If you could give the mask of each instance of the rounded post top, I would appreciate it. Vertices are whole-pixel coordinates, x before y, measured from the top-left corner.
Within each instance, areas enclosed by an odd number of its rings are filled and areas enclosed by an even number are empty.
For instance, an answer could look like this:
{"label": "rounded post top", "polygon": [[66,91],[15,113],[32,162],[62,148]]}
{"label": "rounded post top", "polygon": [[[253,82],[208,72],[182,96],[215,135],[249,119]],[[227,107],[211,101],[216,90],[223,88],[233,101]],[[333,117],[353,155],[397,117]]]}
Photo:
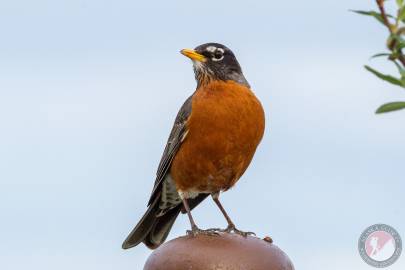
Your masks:
{"label": "rounded post top", "polygon": [[208,235],[200,234],[196,236],[183,236],[170,241],[162,245],[150,255],[143,269],[145,270],[243,270],[294,270],[294,266],[289,258],[282,250],[272,243],[271,238],[267,237],[263,239],[251,236],[244,237],[237,234],[221,233],[218,235]]}

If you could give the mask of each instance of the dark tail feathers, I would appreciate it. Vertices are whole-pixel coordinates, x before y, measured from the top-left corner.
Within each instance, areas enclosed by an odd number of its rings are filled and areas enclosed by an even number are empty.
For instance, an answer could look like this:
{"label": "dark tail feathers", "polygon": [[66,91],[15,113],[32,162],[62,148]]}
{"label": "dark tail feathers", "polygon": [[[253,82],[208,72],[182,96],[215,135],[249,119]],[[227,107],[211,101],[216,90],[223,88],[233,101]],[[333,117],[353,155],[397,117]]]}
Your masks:
{"label": "dark tail feathers", "polygon": [[163,215],[158,217],[156,216],[159,209],[159,204],[158,202],[160,198],[158,197],[149,207],[144,215],[136,226],[128,236],[122,245],[122,249],[128,249],[138,245],[141,241],[147,246],[152,249],[156,248],[164,242],[168,235],[177,217],[181,210],[181,204],[170,210]]}
{"label": "dark tail feathers", "polygon": [[[164,215],[157,217],[156,216],[159,210],[160,195],[155,200],[149,207],[144,215],[136,226],[129,235],[124,242],[122,246],[123,249],[128,249],[138,245],[141,241],[147,246],[152,249],[154,249],[161,245],[166,239],[176,219],[180,212],[186,213],[184,207],[180,204],[174,208],[166,212]],[[201,194],[193,199],[189,199],[188,202],[190,209],[192,209],[202,202],[209,194]]]}

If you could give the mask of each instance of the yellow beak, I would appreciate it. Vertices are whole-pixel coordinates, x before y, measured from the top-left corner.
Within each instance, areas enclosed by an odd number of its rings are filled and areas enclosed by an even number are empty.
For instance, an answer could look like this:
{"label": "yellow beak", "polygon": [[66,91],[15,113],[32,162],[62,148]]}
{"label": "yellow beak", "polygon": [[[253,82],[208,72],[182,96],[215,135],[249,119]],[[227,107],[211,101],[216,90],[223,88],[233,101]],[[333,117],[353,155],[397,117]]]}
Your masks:
{"label": "yellow beak", "polygon": [[190,49],[185,49],[181,50],[181,53],[187,57],[193,60],[200,61],[200,62],[204,62],[206,61],[206,57],[205,56],[198,53],[194,50]]}

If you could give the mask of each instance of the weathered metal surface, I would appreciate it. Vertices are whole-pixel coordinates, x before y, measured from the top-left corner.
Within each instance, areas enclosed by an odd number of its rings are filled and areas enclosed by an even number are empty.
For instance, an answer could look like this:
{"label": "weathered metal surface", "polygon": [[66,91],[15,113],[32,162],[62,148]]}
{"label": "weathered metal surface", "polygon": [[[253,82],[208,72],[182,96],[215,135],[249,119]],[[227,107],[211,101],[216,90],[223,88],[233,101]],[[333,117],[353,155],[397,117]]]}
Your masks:
{"label": "weathered metal surface", "polygon": [[288,257],[282,250],[272,243],[271,238],[265,238],[265,240],[251,236],[245,237],[235,234],[224,233],[217,236],[199,235],[194,237],[190,236],[179,237],[164,244],[152,253],[144,266],[144,270],[294,270],[293,264]]}

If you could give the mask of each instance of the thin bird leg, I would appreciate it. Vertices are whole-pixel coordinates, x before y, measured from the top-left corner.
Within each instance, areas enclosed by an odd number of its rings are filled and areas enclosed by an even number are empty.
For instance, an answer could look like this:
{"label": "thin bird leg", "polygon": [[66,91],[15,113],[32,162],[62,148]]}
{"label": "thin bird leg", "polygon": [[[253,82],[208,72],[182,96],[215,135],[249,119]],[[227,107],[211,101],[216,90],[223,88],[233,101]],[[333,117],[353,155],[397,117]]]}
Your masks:
{"label": "thin bird leg", "polygon": [[217,229],[213,229],[203,230],[198,228],[191,214],[191,211],[188,204],[187,199],[183,198],[182,197],[182,201],[185,209],[187,213],[188,217],[190,221],[191,226],[191,230],[187,230],[187,234],[190,235],[196,236],[197,234],[214,235],[218,235],[217,231],[218,231]]}
{"label": "thin bird leg", "polygon": [[228,226],[225,230],[221,230],[221,231],[231,233],[229,232],[234,232],[243,236],[251,235],[255,235],[255,233],[253,232],[245,232],[240,230],[235,227],[235,225],[227,213],[222,205],[219,200],[219,192],[217,193],[213,193],[212,196],[213,199],[216,204],[217,205],[224,216],[228,224]]}
{"label": "thin bird leg", "polygon": [[193,232],[197,230],[198,230],[198,228],[191,214],[191,211],[188,204],[187,199],[183,198],[182,199],[183,204],[188,216],[191,226],[191,228]]}

